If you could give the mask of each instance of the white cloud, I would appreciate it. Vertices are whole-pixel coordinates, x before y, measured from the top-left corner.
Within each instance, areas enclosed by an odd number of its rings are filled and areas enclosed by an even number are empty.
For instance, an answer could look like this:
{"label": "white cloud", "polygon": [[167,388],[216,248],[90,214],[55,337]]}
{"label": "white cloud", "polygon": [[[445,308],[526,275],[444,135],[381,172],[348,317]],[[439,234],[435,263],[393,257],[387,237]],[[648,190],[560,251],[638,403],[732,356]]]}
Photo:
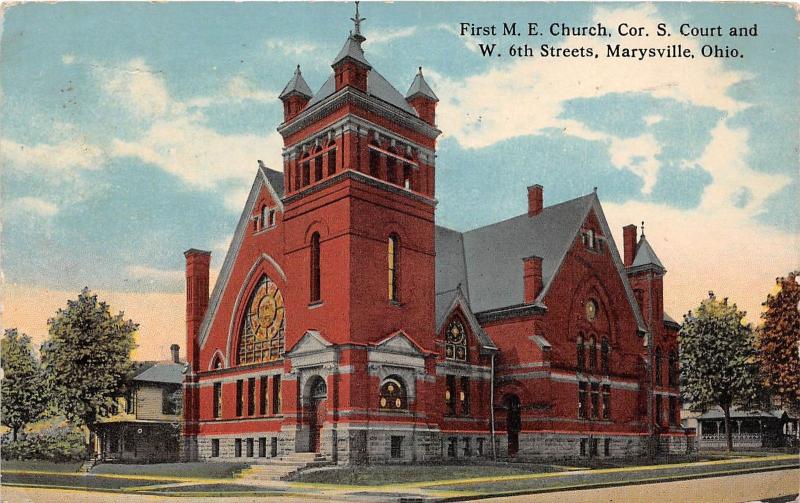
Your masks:
{"label": "white cloud", "polygon": [[271,51],[275,51],[279,52],[283,55],[290,56],[294,56],[303,55],[319,51],[319,46],[308,41],[301,41],[297,40],[293,41],[284,39],[266,39],[264,43],[265,48]]}
{"label": "white cloud", "polygon": [[109,67],[109,66],[94,65],[94,72],[108,98],[112,100],[115,105],[128,109],[136,116],[140,118],[149,118],[162,116],[168,113],[182,113],[185,108],[182,103],[172,100],[160,72],[154,70],[141,58],[135,58],[122,65]]}
{"label": "white cloud", "polygon": [[[689,61],[677,58],[635,61],[602,57],[596,60],[573,58],[549,58],[538,57],[516,60],[510,63],[492,66],[482,73],[471,75],[461,80],[453,80],[431,71],[426,71],[441,99],[437,121],[444,134],[452,136],[465,148],[483,148],[514,137],[540,134],[551,129],[561,130],[564,135],[606,143],[614,167],[631,171],[643,179],[645,194],[653,188],[661,166],[656,157],[662,148],[652,135],[647,134],[631,139],[595,130],[580,121],[561,118],[565,102],[576,99],[591,99],[617,93],[642,94],[720,110],[731,116],[749,106],[728,96],[730,87],[750,77],[746,74],[726,69],[718,60],[700,58]],[[632,7],[596,8],[594,20],[612,28],[623,22],[633,25],[654,26],[663,21],[652,4]],[[565,47],[592,47],[596,53],[605,54],[605,44],[631,43],[615,35],[609,38],[566,37],[561,45]],[[637,45],[644,48],[665,46],[663,39],[649,37],[637,39]],[[695,40],[681,40],[682,45],[699,54],[700,46]],[[645,122],[651,126],[663,118],[657,115],[645,117]],[[473,51],[476,41],[460,37]],[[453,27],[441,26],[445,30],[455,33]]]}
{"label": "white cloud", "polygon": [[38,144],[30,146],[22,144],[6,138],[0,138],[0,155],[3,161],[3,165],[15,170],[27,172],[38,172],[45,171],[62,172],[72,170],[95,170],[100,168],[104,159],[104,153],[99,147],[84,141],[64,141],[54,144]]}
{"label": "white cloud", "polygon": [[184,278],[184,271],[180,270],[166,270],[140,265],[128,266],[128,274],[135,279],[145,280],[153,283],[160,282],[158,283],[169,282],[167,283],[183,282]]}
{"label": "white cloud", "polygon": [[243,135],[224,135],[204,125],[196,123],[186,116],[156,121],[139,139],[131,141],[115,139],[112,144],[111,153],[116,156],[136,157],[146,162],[154,164],[191,185],[199,188],[208,189],[214,188],[219,180],[238,179],[249,182],[256,173],[257,159],[265,159],[268,165],[278,168],[282,167],[281,152],[282,140],[276,132],[263,136],[249,134]]}
{"label": "white cloud", "polygon": [[66,65],[72,65],[75,61],[75,55],[71,53],[67,53],[63,55],[62,56],[62,63]]}
{"label": "white cloud", "polygon": [[414,25],[409,27],[392,29],[390,28],[386,28],[378,30],[370,30],[364,33],[367,47],[372,48],[375,46],[387,44],[396,40],[412,36],[417,33],[417,29]]}
{"label": "white cloud", "polygon": [[645,120],[646,125],[651,126],[663,121],[664,117],[660,115],[656,114],[652,115],[649,115],[644,117],[644,122]]}
{"label": "white cloud", "polygon": [[7,216],[18,215],[32,215],[42,217],[51,217],[57,214],[59,210],[58,206],[49,201],[39,198],[26,196],[15,199],[6,204],[5,210]]}

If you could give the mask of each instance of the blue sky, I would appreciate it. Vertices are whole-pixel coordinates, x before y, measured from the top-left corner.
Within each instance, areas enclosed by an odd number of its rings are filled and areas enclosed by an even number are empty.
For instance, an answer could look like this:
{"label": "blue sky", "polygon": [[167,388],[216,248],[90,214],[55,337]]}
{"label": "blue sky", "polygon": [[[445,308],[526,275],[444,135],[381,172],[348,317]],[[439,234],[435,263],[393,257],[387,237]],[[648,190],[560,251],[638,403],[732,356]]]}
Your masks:
{"label": "blue sky", "polygon": [[[403,94],[420,64],[440,99],[437,121],[443,133],[438,145],[437,190],[439,223],[463,230],[523,213],[526,185],[542,183],[547,205],[584,194],[597,187],[612,226],[648,220],[648,237],[669,269],[667,303],[676,317],[700,300],[707,289],[727,290],[752,312],[779,275],[798,265],[798,119],[798,25],[789,6],[762,4],[687,4],[363,3],[366,57]],[[165,337],[180,337],[183,250],[192,247],[211,249],[218,268],[255,172],[257,158],[279,169],[280,140],[275,130],[283,115],[277,95],[298,63],[313,90],[329,76],[330,64],[352,26],[350,3],[42,3],[6,7],[0,48],[3,265],[6,321],[43,335],[47,313],[33,313],[18,296],[45,297],[58,306],[85,285],[117,298],[115,306],[136,314],[145,295],[162,294],[177,306],[163,306],[173,324],[142,326]],[[476,39],[457,36],[459,21],[484,24],[564,21],[572,25],[665,22],[676,31],[679,24],[760,26],[758,38],[710,41],[739,47],[746,58],[647,62],[482,58],[476,51]],[[545,38],[535,43],[600,46],[610,40]],[[653,37],[626,42],[639,48],[666,44]],[[703,39],[670,40],[698,48]]]}

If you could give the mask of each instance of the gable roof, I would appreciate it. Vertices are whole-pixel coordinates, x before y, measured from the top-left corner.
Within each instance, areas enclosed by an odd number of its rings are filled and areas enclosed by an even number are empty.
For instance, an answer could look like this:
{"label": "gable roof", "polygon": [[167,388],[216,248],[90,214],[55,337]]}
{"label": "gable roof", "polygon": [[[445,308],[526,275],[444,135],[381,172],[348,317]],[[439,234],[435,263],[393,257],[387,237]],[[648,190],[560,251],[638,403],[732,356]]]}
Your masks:
{"label": "gable roof", "polygon": [[346,40],[345,43],[340,51],[337,55],[332,64],[335,65],[339,62],[347,58],[352,59],[366,66],[371,68],[371,64],[366,60],[363,49],[361,46],[361,40],[352,34],[350,34]]}
{"label": "gable roof", "polygon": [[466,298],[463,293],[460,284],[453,290],[437,293],[435,303],[435,310],[436,334],[441,333],[444,324],[458,307],[466,319],[468,324],[480,343],[482,349],[497,350],[497,347],[492,340],[479,323],[472,312]]}
{"label": "gable roof", "polygon": [[159,362],[140,373],[133,378],[134,381],[141,382],[161,383],[172,384],[179,384],[183,382],[184,378],[184,372],[187,366],[183,363],[177,363],[171,362],[169,363]]}
{"label": "gable roof", "polygon": [[198,336],[200,347],[204,345],[209,333],[211,323],[216,315],[222,295],[227,285],[242,242],[262,186],[268,190],[277,203],[279,209],[283,211],[282,199],[284,192],[283,173],[269,168],[262,162],[258,161],[259,166],[245,205],[238,222],[230,245],[226,254],[223,264],[209,300],[209,304],[200,326]]}
{"label": "gable roof", "polygon": [[466,298],[472,311],[478,313],[521,305],[524,298],[522,259],[534,255],[542,257],[542,271],[543,289],[534,303],[540,305],[581,227],[590,212],[594,211],[604,235],[608,240],[612,259],[626,291],[626,295],[640,330],[646,329],[611,233],[596,194],[590,194],[544,208],[539,214],[531,217],[526,214],[463,233],[440,227],[436,228],[436,270],[437,292],[443,292],[460,283],[465,289]]}

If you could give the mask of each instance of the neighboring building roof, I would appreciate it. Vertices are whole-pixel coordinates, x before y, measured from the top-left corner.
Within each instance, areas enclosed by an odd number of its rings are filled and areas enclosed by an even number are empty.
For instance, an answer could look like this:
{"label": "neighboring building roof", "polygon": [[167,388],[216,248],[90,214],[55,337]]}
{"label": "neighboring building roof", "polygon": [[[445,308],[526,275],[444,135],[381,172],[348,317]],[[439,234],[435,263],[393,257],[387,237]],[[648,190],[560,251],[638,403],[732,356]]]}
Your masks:
{"label": "neighboring building roof", "polygon": [[681,324],[675,320],[669,315],[665,312],[663,314],[664,323],[667,324],[672,325],[678,329],[681,327]]}
{"label": "neighboring building roof", "polygon": [[159,362],[140,373],[133,378],[134,381],[141,382],[163,383],[170,384],[179,384],[183,382],[184,378],[184,372],[186,367],[185,363]]}
{"label": "neighboring building roof", "polygon": [[651,246],[643,234],[638,244],[634,260],[630,268],[632,269],[641,267],[654,266],[664,271],[666,270],[658,258]]}
{"label": "neighboring building roof", "polygon": [[[782,418],[786,411],[781,410],[765,411],[761,410],[743,411],[733,408],[730,411],[730,416],[732,419],[749,418]],[[714,408],[704,413],[697,417],[698,420],[709,420],[724,419],[724,412],[719,408]]]}
{"label": "neighboring building roof", "polygon": [[525,214],[500,222],[462,233],[436,226],[436,290],[440,293],[461,284],[472,311],[476,313],[522,305],[524,297],[522,259],[534,255],[542,258],[542,271],[543,289],[534,304],[540,304],[588,214],[593,210],[609,243],[609,249],[626,291],[626,295],[640,329],[647,329],[624,272],[623,266],[595,192],[584,196],[544,208],[537,216]]}
{"label": "neighboring building roof", "polygon": [[422,73],[422,67],[420,67],[418,73],[415,77],[406,95],[406,99],[409,99],[419,94],[438,102],[438,98],[425,80]]}
{"label": "neighboring building roof", "polygon": [[293,76],[283,89],[279,96],[281,99],[293,93],[298,93],[309,98],[313,96],[313,92],[312,91],[302,76],[299,64],[297,66]]}

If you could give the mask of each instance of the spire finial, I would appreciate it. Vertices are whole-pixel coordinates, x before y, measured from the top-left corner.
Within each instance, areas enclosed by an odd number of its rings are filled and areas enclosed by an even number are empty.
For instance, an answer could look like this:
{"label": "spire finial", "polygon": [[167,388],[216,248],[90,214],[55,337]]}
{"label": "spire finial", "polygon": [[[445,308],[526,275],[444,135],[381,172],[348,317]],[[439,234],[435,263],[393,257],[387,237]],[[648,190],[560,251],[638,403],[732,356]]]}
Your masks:
{"label": "spire finial", "polygon": [[355,1],[355,17],[350,18],[354,23],[354,30],[353,37],[360,42],[362,42],[367,39],[361,34],[361,22],[367,19],[360,17],[359,12],[359,1]]}
{"label": "spire finial", "polygon": [[418,69],[419,74],[422,75],[422,66],[419,66]]}
{"label": "spire finial", "polygon": [[645,236],[645,223],[643,220],[641,223],[641,237],[644,238]]}
{"label": "spire finial", "polygon": [[301,73],[300,66],[301,65],[297,64],[295,72],[296,75],[300,75]]}

